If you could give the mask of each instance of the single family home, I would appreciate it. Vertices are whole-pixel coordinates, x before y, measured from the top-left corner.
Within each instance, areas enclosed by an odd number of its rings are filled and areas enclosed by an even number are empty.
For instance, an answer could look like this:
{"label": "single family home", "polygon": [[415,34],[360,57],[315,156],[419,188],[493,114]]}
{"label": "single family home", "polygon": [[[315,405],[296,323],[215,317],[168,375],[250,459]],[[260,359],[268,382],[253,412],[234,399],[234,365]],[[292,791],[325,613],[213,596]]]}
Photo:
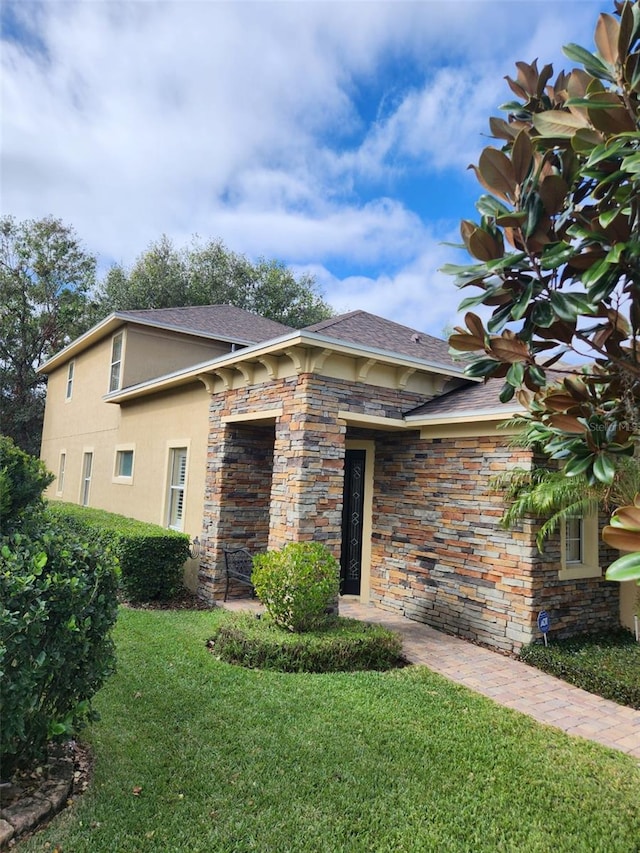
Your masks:
{"label": "single family home", "polygon": [[185,571],[186,584],[212,603],[224,589],[224,548],[246,545],[252,552],[282,547],[288,541],[321,540],[341,559],[342,593],[509,652],[538,637],[537,615],[545,609],[557,635],[632,622],[634,587],[605,582],[602,571],[613,557],[600,543],[597,518],[573,519],[540,555],[535,544],[536,523],[532,520],[511,531],[500,528],[504,496],[492,486],[492,478],[504,470],[532,465],[530,451],[513,446],[506,424],[518,406],[498,402],[500,383],[482,384],[465,376],[462,365],[451,358],[446,342],[364,311],[355,311],[295,330],[229,305],[115,312],[49,359],[40,370],[49,376],[41,456],[55,475],[48,497],[97,507],[185,531],[200,547]]}

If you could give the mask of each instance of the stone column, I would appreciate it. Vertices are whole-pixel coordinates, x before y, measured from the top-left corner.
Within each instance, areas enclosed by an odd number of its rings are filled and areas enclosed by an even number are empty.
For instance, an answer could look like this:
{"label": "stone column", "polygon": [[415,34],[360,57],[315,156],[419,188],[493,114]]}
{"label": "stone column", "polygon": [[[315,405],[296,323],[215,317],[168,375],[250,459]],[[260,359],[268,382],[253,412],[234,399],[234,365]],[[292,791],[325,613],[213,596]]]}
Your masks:
{"label": "stone column", "polygon": [[343,494],[343,483],[346,425],[338,420],[338,399],[326,381],[308,374],[302,374],[299,378],[295,392],[285,403],[284,413],[276,421],[270,516],[269,549],[277,549],[292,541],[321,541],[338,557],[340,556]]}

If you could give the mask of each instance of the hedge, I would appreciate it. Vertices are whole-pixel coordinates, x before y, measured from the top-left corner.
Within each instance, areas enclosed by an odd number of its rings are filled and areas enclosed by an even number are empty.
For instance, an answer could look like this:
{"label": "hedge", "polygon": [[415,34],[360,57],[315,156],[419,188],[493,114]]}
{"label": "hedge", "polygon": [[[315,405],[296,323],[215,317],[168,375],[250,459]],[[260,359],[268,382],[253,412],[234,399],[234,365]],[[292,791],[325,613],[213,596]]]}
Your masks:
{"label": "hedge", "polygon": [[51,501],[47,507],[48,514],[69,529],[82,533],[87,532],[104,546],[111,549],[120,562],[123,590],[128,599],[134,602],[169,601],[183,585],[183,566],[189,555],[189,537],[185,534],[102,510],[65,503]]}
{"label": "hedge", "polygon": [[40,530],[31,529],[28,536],[18,531],[0,539],[0,758],[3,779],[9,778],[14,769],[42,756],[49,739],[60,736],[69,737],[92,716],[90,700],[115,667],[114,645],[109,634],[117,616],[118,569],[116,560],[98,543],[91,544],[43,520]]}

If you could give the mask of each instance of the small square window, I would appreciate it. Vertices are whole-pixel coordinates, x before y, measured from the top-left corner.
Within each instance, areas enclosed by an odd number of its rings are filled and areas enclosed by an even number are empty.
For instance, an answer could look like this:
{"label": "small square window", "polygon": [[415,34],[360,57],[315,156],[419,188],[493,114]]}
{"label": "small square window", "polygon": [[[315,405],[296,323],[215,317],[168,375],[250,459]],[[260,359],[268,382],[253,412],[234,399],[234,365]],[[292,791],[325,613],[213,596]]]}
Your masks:
{"label": "small square window", "polygon": [[116,464],[115,477],[131,478],[133,475],[134,450],[118,450],[116,456]]}

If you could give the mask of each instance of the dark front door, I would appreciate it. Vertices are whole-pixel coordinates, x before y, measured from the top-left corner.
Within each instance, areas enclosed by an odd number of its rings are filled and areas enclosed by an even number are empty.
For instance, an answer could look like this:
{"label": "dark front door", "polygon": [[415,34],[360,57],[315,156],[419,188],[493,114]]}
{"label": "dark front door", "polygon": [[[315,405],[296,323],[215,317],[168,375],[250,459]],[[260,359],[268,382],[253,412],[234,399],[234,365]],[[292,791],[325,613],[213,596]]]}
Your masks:
{"label": "dark front door", "polygon": [[341,593],[348,595],[360,595],[363,521],[365,465],[365,450],[346,450],[345,463],[343,508],[342,529],[341,570]]}

